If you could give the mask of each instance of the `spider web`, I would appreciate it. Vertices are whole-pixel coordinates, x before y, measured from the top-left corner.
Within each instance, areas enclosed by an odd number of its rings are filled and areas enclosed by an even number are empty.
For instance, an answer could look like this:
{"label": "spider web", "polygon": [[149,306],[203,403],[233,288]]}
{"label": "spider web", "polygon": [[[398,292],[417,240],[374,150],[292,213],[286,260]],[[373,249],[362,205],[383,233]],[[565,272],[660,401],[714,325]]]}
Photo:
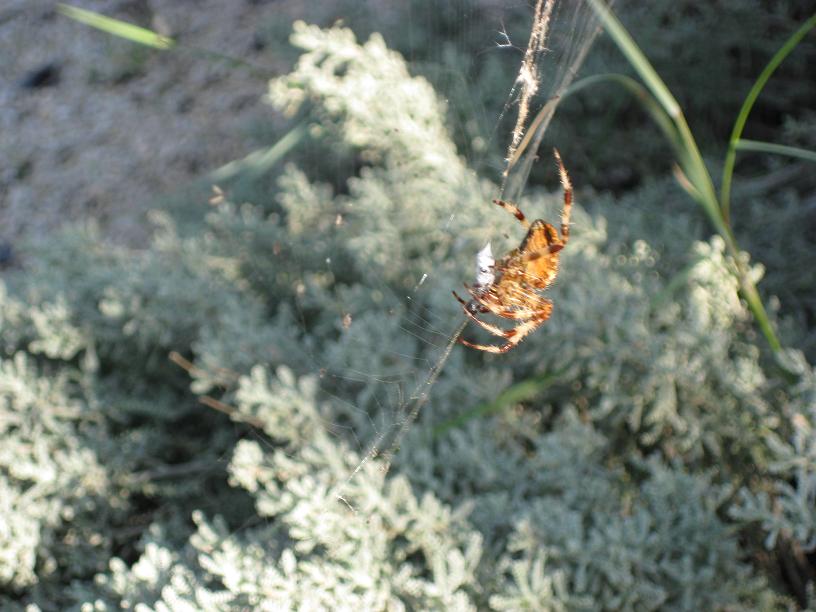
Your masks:
{"label": "spider web", "polygon": [[[496,23],[495,50],[507,47],[516,49],[520,54],[518,71],[503,108],[495,116],[492,138],[506,140],[507,146],[503,168],[497,169],[497,190],[485,198],[485,206],[493,197],[517,202],[522,195],[540,147],[560,101],[576,75],[600,29],[598,20],[585,0],[537,0],[532,7],[525,6],[530,16],[530,34],[525,48],[516,47],[500,22]],[[388,472],[406,434],[430,399],[432,390],[454,350],[468,350],[457,344],[469,321],[463,315],[459,323],[442,321],[432,313],[426,313],[418,321],[405,321],[402,330],[413,335],[412,327],[426,327],[438,340],[433,344],[437,355],[410,366],[411,374],[400,381],[392,381],[396,395],[389,400],[393,408],[383,411],[389,416],[376,426],[377,433],[346,480],[339,483],[333,492],[334,496],[355,513],[355,507],[343,494],[355,477],[369,462],[376,461],[383,472]],[[419,280],[407,300],[413,301],[424,285],[434,283],[433,271],[429,270]],[[449,219],[466,212],[454,203]],[[514,122],[508,134],[502,127],[510,118]],[[491,228],[484,228],[484,242],[489,244]],[[429,342],[425,333],[422,342]]]}

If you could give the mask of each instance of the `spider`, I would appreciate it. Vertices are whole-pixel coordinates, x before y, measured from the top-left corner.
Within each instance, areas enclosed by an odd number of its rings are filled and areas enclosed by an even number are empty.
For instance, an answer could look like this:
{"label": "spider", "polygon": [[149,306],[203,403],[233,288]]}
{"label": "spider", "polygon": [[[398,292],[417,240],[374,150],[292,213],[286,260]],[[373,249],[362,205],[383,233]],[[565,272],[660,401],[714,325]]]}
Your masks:
{"label": "spider", "polygon": [[[492,202],[511,213],[528,231],[518,248],[512,250],[494,263],[489,243],[477,258],[477,280],[473,286],[464,285],[472,299],[466,302],[454,290],[453,295],[462,305],[465,314],[474,322],[489,332],[506,340],[505,344],[497,345],[474,344],[462,339],[458,340],[463,344],[474,349],[494,353],[505,353],[520,343],[526,336],[534,331],[550,317],[552,310],[552,302],[536,293],[548,288],[557,277],[559,253],[567,244],[569,237],[569,222],[573,193],[571,183],[558,151],[553,149],[564,193],[560,238],[554,226],[540,219],[530,223],[520,209],[511,203],[496,199]],[[506,330],[477,318],[476,313],[487,313],[516,322],[516,326]]]}

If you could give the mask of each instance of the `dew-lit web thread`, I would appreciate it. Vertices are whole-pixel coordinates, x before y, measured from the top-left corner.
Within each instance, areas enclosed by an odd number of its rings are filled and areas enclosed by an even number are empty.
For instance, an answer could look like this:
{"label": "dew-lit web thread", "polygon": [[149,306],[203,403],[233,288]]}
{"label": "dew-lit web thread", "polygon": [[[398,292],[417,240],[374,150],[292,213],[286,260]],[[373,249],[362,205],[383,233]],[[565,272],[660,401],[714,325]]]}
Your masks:
{"label": "dew-lit web thread", "polygon": [[[418,416],[420,411],[430,396],[430,389],[435,383],[446,363],[466,326],[468,321],[464,319],[450,337],[440,357],[427,376],[416,388],[410,399],[410,404],[405,403],[398,409],[405,416],[383,432],[379,434],[363,458],[344,482],[336,489],[335,497],[346,505],[350,509],[354,511],[353,507],[342,495],[342,491],[365,465],[373,459],[381,455],[384,459],[384,463],[381,469],[385,474],[389,471],[392,459],[406,432]],[[382,448],[388,449],[381,453]]]}
{"label": "dew-lit web thread", "polygon": [[508,158],[516,150],[523,136],[532,98],[539,89],[538,59],[545,50],[550,21],[556,0],[537,0],[535,7],[530,37],[514,88],[518,85],[519,91],[518,114],[512,134],[512,139],[508,149]]}
{"label": "dew-lit web thread", "polygon": [[[522,193],[542,140],[563,95],[573,81],[595,38],[601,30],[601,25],[593,10],[585,0],[546,0],[546,7],[539,7],[545,0],[538,0],[534,17],[541,20],[540,25],[534,22],[531,43],[539,46],[531,53],[529,47],[516,80],[522,83],[519,104],[519,113],[513,139],[507,151],[505,169],[502,176],[501,197],[506,200],[517,202]],[[553,66],[547,101],[530,124],[525,129],[522,119],[526,120],[529,113],[529,100],[524,100],[524,79],[526,74],[535,74],[539,80],[539,87],[532,94],[541,89],[540,83],[544,78],[539,68],[532,69],[525,66],[529,59],[538,63],[548,53],[555,57],[549,64]],[[565,10],[569,35],[563,44],[548,49],[551,20],[565,16]],[[516,134],[521,122],[521,133]]]}

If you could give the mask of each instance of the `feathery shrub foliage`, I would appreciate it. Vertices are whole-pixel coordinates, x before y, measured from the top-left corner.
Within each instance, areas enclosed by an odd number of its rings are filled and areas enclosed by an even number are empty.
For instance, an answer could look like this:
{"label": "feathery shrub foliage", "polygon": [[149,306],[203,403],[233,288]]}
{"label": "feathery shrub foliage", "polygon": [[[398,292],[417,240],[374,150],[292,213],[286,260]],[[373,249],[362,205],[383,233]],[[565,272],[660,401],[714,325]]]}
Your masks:
{"label": "feathery shrub foliage", "polygon": [[[470,278],[474,255],[487,239],[520,234],[516,224],[488,203],[496,187],[470,170],[448,135],[445,106],[426,79],[411,75],[403,59],[375,35],[359,45],[350,30],[297,24],[291,41],[304,52],[292,72],[270,83],[270,103],[309,122],[312,137],[356,161],[342,191],[320,181],[319,168],[290,164],[278,179],[274,204],[217,200],[189,227],[157,211],[154,242],[144,252],[111,247],[90,228],[78,228],[26,252],[26,270],[9,277],[0,298],[2,357],[0,365],[0,605],[13,608],[103,610],[339,609],[376,610],[773,609],[793,605],[766,549],[810,551],[816,538],[816,374],[801,351],[765,354],[735,285],[732,261],[719,238],[701,239],[696,210],[686,206],[666,215],[659,207],[670,186],[652,183],[618,201],[580,191],[570,245],[564,252],[552,321],[501,359],[456,348],[386,476],[372,459],[349,478],[380,431],[394,424],[401,399],[430,369],[460,314],[449,289]],[[513,383],[544,375],[555,380],[535,398],[438,434],[436,427]],[[532,190],[522,207],[536,216],[554,217],[562,195]],[[193,364],[187,373],[166,359],[172,350]],[[230,417],[197,402],[204,393]],[[751,273],[758,282],[763,268],[753,263]]]}

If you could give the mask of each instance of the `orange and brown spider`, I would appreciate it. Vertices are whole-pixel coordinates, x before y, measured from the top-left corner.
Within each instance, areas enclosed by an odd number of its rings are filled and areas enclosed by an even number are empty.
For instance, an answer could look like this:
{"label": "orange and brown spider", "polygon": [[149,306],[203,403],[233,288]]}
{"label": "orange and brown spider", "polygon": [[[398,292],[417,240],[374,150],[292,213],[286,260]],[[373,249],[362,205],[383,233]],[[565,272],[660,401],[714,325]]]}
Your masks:
{"label": "orange and brown spider", "polygon": [[[468,317],[487,331],[506,340],[501,346],[474,344],[462,339],[461,343],[472,348],[493,353],[505,353],[514,347],[549,318],[552,311],[552,302],[536,293],[548,288],[557,277],[559,253],[567,244],[569,237],[569,223],[573,192],[569,177],[558,152],[554,148],[554,155],[557,163],[564,194],[564,200],[561,215],[561,233],[560,238],[554,226],[540,219],[536,220],[531,224],[517,206],[501,200],[493,200],[495,204],[513,214],[528,231],[518,248],[511,251],[494,263],[490,271],[485,263],[492,262],[489,245],[477,257],[477,282],[472,286],[464,285],[473,299],[467,302],[453,292]],[[517,322],[516,326],[507,330],[479,319],[476,313],[488,313]]]}

